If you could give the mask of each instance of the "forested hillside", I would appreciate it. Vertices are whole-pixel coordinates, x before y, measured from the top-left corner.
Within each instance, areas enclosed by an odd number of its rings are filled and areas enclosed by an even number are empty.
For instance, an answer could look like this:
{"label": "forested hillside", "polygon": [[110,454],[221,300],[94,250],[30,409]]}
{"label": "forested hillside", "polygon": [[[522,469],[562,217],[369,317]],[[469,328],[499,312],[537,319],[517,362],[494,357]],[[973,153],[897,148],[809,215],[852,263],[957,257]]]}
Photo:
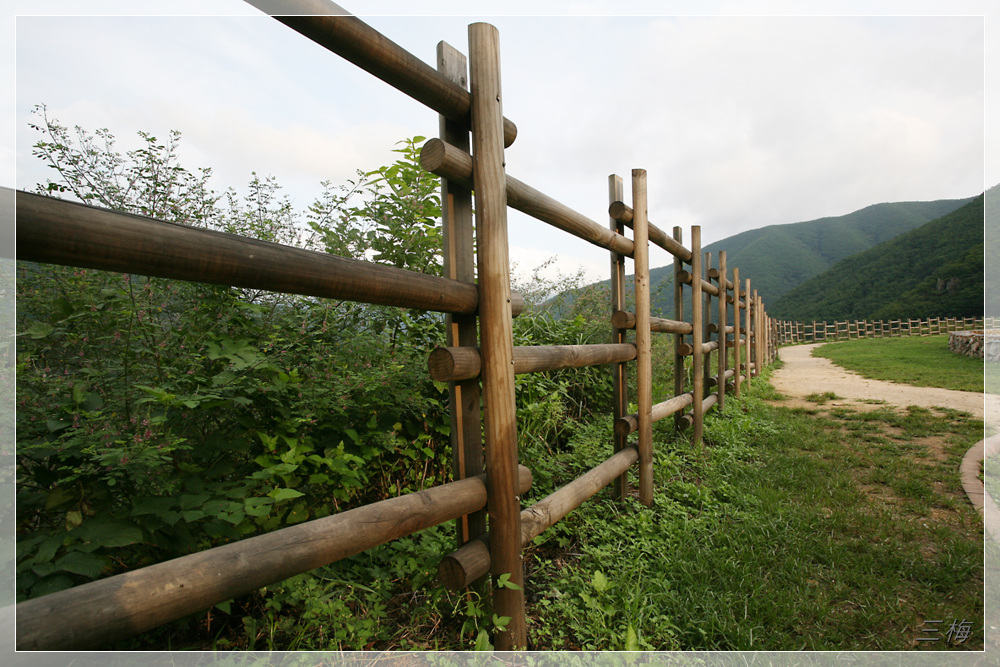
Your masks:
{"label": "forested hillside", "polygon": [[1000,183],[987,190],[985,194],[984,211],[985,255],[985,283],[995,289],[985,289],[985,311],[987,315],[994,316],[1000,313],[1000,293],[994,288],[1000,284],[1000,264],[996,261],[1000,256]]}
{"label": "forested hillside", "polygon": [[872,319],[891,319],[945,316],[949,317],[983,315],[984,238],[983,233],[984,198],[980,196],[959,209],[900,236],[842,261],[829,270],[807,281],[770,305],[769,310],[774,317],[797,320]]}
{"label": "forested hillside", "polygon": [[[841,260],[877,245],[949,213],[970,202],[971,198],[966,199],[875,204],[849,214],[796,223],[769,226],[744,232],[706,246],[703,250],[711,253],[716,266],[719,251],[726,250],[728,267],[739,267],[742,278],[752,278],[751,286],[773,303],[786,292],[828,269]],[[654,297],[654,308],[659,307],[662,314],[669,317],[673,312],[673,289],[663,288]],[[655,294],[657,285],[662,282],[669,284],[672,279],[672,267],[667,266],[651,271],[650,281]]]}
{"label": "forested hillside", "polygon": [[[741,278],[752,278],[752,286],[773,303],[786,292],[828,269],[841,260],[868,249],[949,213],[971,202],[973,198],[921,202],[904,202],[876,204],[843,216],[828,217],[810,221],[769,226],[740,233],[706,246],[703,250],[712,254],[713,265],[717,266],[719,251],[726,250],[728,267],[739,267]],[[671,263],[651,270],[650,277],[653,312],[659,316],[672,317],[674,312]],[[581,289],[590,291],[608,288],[608,280]],[[651,259],[652,263],[662,262],[665,253],[654,249]],[[581,290],[562,295],[564,302],[570,303]]]}

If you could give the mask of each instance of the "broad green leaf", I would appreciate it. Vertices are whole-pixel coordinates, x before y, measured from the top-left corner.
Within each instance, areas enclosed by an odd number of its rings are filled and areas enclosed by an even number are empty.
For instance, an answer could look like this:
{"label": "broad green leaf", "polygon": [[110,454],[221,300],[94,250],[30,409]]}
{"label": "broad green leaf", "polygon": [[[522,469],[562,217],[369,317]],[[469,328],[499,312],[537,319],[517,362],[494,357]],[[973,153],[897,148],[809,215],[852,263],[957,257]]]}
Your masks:
{"label": "broad green leaf", "polygon": [[187,494],[180,497],[179,505],[182,510],[186,510],[199,507],[211,498],[210,493],[195,493],[193,494]]}
{"label": "broad green leaf", "polygon": [[61,487],[56,487],[50,492],[46,498],[45,508],[48,510],[56,507],[75,498],[75,494]]}
{"label": "broad green leaf", "polygon": [[476,640],[474,650],[477,651],[491,651],[495,648],[490,642],[489,634],[485,629],[481,629]]}
{"label": "broad green leaf", "polygon": [[152,514],[158,515],[162,515],[174,507],[177,503],[176,499],[168,497],[151,496],[140,499],[134,503],[131,515],[136,516]]}
{"label": "broad green leaf", "polygon": [[504,573],[499,576],[497,586],[500,588],[507,588],[515,590],[521,590],[520,586],[510,581],[511,575],[510,573]]}
{"label": "broad green leaf", "polygon": [[99,577],[105,566],[107,560],[103,557],[77,551],[73,551],[58,559],[55,563],[56,567],[60,570],[84,576],[90,579],[95,579]]}
{"label": "broad green leaf", "polygon": [[24,334],[33,339],[39,339],[44,338],[51,334],[54,330],[53,325],[43,322],[37,322],[24,332]]}
{"label": "broad green leaf", "polygon": [[31,597],[37,597],[67,589],[73,587],[75,582],[72,577],[66,574],[57,574],[53,576],[46,577],[34,585],[31,590]]}
{"label": "broad green leaf", "polygon": [[304,502],[300,502],[293,506],[293,507],[288,513],[285,520],[287,524],[294,524],[303,522],[308,518],[309,513]]}
{"label": "broad green leaf", "polygon": [[76,536],[88,541],[96,542],[105,547],[120,547],[143,542],[143,535],[141,529],[134,525],[126,522],[104,521],[98,516],[87,522],[76,531]]}
{"label": "broad green leaf", "polygon": [[631,624],[629,624],[627,628],[625,646],[625,651],[636,651],[640,650],[637,635]]}
{"label": "broad green leaf", "polygon": [[199,509],[193,509],[191,510],[186,510],[181,513],[183,519],[187,522],[193,522],[205,517],[206,513]]}
{"label": "broad green leaf", "polygon": [[246,514],[256,517],[263,517],[268,515],[274,502],[272,498],[253,497],[245,499],[244,506],[244,510]]}
{"label": "broad green leaf", "polygon": [[268,495],[277,503],[299,497],[303,496],[304,494],[294,489],[282,488],[275,488]]}
{"label": "broad green leaf", "polygon": [[66,428],[72,424],[68,421],[58,420],[47,420],[46,425],[49,431],[53,433]]}
{"label": "broad green leaf", "polygon": [[594,572],[591,582],[592,585],[597,592],[602,593],[606,591],[609,586],[609,582],[603,572],[598,570]]}
{"label": "broad green leaf", "polygon": [[77,510],[71,510],[66,513],[65,520],[67,530],[71,530],[78,527],[82,524],[82,513]]}
{"label": "broad green leaf", "polygon": [[62,570],[53,563],[47,562],[32,564],[31,571],[39,577],[43,578],[51,575]]}

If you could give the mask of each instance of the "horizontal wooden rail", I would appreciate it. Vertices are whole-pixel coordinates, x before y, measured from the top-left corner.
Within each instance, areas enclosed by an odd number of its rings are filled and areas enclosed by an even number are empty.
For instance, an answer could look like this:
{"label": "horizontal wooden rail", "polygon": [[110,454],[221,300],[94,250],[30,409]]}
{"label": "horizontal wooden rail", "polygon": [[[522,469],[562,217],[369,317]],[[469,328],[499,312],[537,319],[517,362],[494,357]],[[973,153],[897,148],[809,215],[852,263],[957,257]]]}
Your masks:
{"label": "horizontal wooden rail", "polygon": [[[603,226],[511,176],[506,175],[507,202],[509,206],[598,246],[629,257],[633,256],[634,246],[632,240]],[[473,190],[472,175],[473,163],[471,154],[436,138],[428,140],[421,149],[420,162],[423,169]]]}
{"label": "horizontal wooden rail", "polygon": [[[666,251],[684,261],[691,262],[691,251],[669,236],[663,230],[648,222],[648,237],[650,242],[654,243]],[[610,203],[609,216],[631,228],[634,214],[632,208],[620,201]]]}
{"label": "horizontal wooden rail", "polygon": [[[680,356],[692,356],[694,352],[693,344],[685,342],[677,345],[676,350],[676,354]],[[719,349],[719,342],[716,340],[708,342],[702,343],[701,347],[702,355]]]}
{"label": "horizontal wooden rail", "polygon": [[[690,334],[692,330],[691,323],[662,318],[650,317],[650,330],[659,333]],[[636,325],[636,317],[634,313],[619,310],[612,313],[612,326],[619,329],[634,329]]]}
{"label": "horizontal wooden rail", "polygon": [[[701,279],[701,289],[706,292],[714,296],[719,296],[720,291],[718,286],[704,279]],[[692,276],[691,272],[685,270],[678,273],[678,280],[685,284],[690,285],[692,281]]]}
{"label": "horizontal wooden rail", "polygon": [[[717,334],[719,330],[718,323],[713,322],[708,325],[707,329],[709,333],[713,333]],[[734,331],[734,327],[731,325],[727,325],[725,328],[725,334],[732,334]]]}
{"label": "horizontal wooden rail", "polygon": [[[638,460],[638,450],[631,445],[624,448],[602,463],[568,484],[521,512],[522,547],[553,525],[623,473]],[[489,535],[485,534],[467,543],[444,558],[439,565],[438,582],[452,590],[463,590],[488,572],[491,564],[488,543]]]}
{"label": "horizontal wooden rail", "polygon": [[[718,385],[718,375],[709,378],[708,382],[708,386],[713,387]],[[725,379],[727,380],[731,379],[735,377],[735,369],[728,369],[725,373]]]}
{"label": "horizontal wooden rail", "polygon": [[[711,268],[708,272],[708,276],[709,278],[718,282],[720,275],[720,268]],[[727,278],[726,281],[725,288],[729,290],[735,289],[732,281]]]}
{"label": "horizontal wooden rail", "polygon": [[[282,0],[277,8],[272,0],[245,0],[250,4],[269,14],[273,11],[282,15],[273,15],[275,19],[330,51],[338,55],[444,116],[467,127],[471,127],[471,95],[467,90],[354,16],[334,16],[344,10],[323,0]],[[509,119],[503,118],[504,146],[510,146],[516,138],[517,128]]]}
{"label": "horizontal wooden rail", "polygon": [[[76,650],[99,646],[150,629],[303,572],[332,563],[384,543],[451,520],[485,507],[487,498],[485,474],[393,498],[93,582],[17,604],[16,650]],[[519,485],[522,494],[531,487],[531,472],[519,465]]]}
{"label": "horizontal wooden rail", "polygon": [[[651,421],[654,423],[683,409],[693,403],[693,395],[690,391],[652,406]],[[638,415],[634,413],[615,420],[613,429],[616,434],[623,437],[635,432],[638,428]]]}
{"label": "horizontal wooden rail", "polygon": [[[706,414],[709,410],[717,404],[718,400],[718,393],[712,393],[705,397],[702,402],[702,415]],[[685,429],[691,427],[694,422],[693,412],[687,412],[680,418],[679,423],[680,428]]]}
{"label": "horizontal wooden rail", "polygon": [[[475,285],[359,260],[252,239],[227,233],[194,227],[20,191],[16,191],[17,259],[304,295],[460,314],[474,314],[478,306],[478,289]],[[523,297],[512,295],[512,309],[516,314],[523,310]]]}
{"label": "horizontal wooden rail", "polygon": [[[630,361],[636,358],[636,347],[632,344],[600,344],[596,345],[516,346],[513,349],[514,373],[519,374],[592,366]],[[467,380],[479,376],[481,368],[480,349],[472,347],[438,347],[431,352],[428,359],[428,368],[432,379],[443,382]]]}

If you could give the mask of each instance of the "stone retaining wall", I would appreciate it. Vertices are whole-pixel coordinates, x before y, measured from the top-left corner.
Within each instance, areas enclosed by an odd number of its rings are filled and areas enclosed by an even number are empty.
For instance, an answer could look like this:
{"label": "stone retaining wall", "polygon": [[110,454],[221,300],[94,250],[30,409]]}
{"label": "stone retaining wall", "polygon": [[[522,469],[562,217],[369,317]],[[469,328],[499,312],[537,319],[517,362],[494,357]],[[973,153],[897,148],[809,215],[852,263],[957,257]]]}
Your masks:
{"label": "stone retaining wall", "polygon": [[985,359],[987,361],[1000,361],[1000,330],[984,331],[975,331],[953,332],[949,333],[949,350],[973,358]]}

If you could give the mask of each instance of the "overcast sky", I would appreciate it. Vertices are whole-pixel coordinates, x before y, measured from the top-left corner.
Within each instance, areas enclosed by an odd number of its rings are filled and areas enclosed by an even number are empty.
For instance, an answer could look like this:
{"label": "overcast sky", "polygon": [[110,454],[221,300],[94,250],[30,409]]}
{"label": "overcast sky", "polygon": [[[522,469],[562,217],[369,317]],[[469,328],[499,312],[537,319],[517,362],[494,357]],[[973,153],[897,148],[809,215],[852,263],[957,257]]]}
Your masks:
{"label": "overcast sky", "polygon": [[[985,160],[997,138],[985,128],[985,104],[995,100],[994,48],[987,48],[991,6],[985,2],[628,2],[634,16],[615,15],[598,2],[381,2],[344,0],[339,4],[432,65],[437,41],[444,40],[467,53],[467,24],[485,19],[500,30],[505,115],[518,125],[518,138],[507,154],[507,172],[603,224],[607,221],[607,175],[618,172],[628,182],[633,167],[649,171],[650,220],[662,227],[701,225],[706,244],[751,228],[844,214],[878,202],[969,197],[1000,181],[1000,169]],[[28,189],[47,175],[31,152],[30,108],[42,102],[63,124],[110,128],[123,149],[135,146],[138,129],[162,136],[170,129],[182,131],[182,164],[215,169],[214,188],[243,187],[252,172],[276,177],[300,208],[320,193],[320,181],[342,182],[358,170],[390,163],[393,144],[406,137],[437,134],[436,114],[240,0],[176,1],[7,1],[1,34],[17,38],[4,52],[16,97],[2,104],[8,127],[0,152],[0,184]],[[592,280],[607,278],[607,252],[511,211],[511,259],[528,268],[557,253],[569,274],[581,265]],[[651,265],[665,265],[671,258],[657,250]]]}

